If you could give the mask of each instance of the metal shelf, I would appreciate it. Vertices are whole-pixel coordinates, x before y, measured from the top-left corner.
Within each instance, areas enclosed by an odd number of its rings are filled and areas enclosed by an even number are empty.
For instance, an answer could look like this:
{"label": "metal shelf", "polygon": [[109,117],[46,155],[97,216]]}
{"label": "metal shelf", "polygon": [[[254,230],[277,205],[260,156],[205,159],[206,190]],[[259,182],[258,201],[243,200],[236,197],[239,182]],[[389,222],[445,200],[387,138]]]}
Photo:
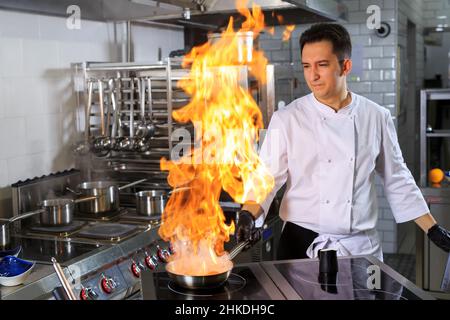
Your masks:
{"label": "metal shelf", "polygon": [[445,129],[435,130],[432,132],[427,132],[428,120],[428,113],[429,101],[442,100],[450,100],[450,89],[427,89],[421,90],[420,111],[420,187],[427,187],[428,165],[428,152],[429,148],[428,143],[429,139],[434,138],[450,138],[450,129]]}

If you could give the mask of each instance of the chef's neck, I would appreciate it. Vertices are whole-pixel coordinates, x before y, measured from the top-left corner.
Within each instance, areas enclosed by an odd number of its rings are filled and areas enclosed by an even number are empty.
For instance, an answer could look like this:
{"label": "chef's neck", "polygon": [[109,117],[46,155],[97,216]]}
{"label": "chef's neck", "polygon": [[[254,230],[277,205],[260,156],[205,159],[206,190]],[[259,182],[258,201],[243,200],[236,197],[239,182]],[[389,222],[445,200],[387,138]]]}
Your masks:
{"label": "chef's neck", "polygon": [[341,109],[347,106],[351,103],[352,99],[352,97],[349,91],[348,91],[346,87],[345,90],[340,91],[339,93],[333,96],[326,99],[322,99],[315,96],[318,101],[327,106],[333,109],[336,113]]}

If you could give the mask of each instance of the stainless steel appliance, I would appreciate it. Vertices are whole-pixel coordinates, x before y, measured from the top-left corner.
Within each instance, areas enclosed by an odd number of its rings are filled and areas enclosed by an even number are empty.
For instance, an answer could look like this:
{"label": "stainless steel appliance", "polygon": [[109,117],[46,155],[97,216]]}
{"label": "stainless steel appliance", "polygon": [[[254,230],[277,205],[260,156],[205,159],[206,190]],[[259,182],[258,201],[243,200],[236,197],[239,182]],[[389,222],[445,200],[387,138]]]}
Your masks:
{"label": "stainless steel appliance", "polygon": [[[73,222],[66,226],[51,227],[41,226],[38,219],[23,220],[21,224],[16,223],[11,231],[9,248],[5,249],[21,247],[20,258],[38,262],[24,285],[13,287],[0,287],[0,299],[53,299],[53,288],[60,286],[60,282],[52,266],[52,256],[56,259],[61,266],[67,279],[73,284],[73,290],[78,299],[133,299],[140,294],[139,280],[142,270],[164,271],[167,260],[172,251],[170,244],[162,241],[158,235],[160,216],[144,216],[137,214],[133,202],[127,202],[130,194],[134,198],[135,188],[149,188],[151,182],[143,182],[144,186],[137,185],[120,194],[122,207],[116,212],[106,215],[88,215],[75,210]],[[70,170],[51,175],[19,182],[13,185],[14,210],[17,214],[35,209],[42,199],[52,196],[68,196],[67,187],[72,188],[82,182],[80,170]],[[273,244],[276,232],[274,228],[279,220],[270,217],[262,239],[253,250],[246,251],[237,257],[236,262],[261,261],[253,259],[275,259],[274,251],[268,243]],[[228,219],[232,220],[239,205],[229,202],[221,202]],[[229,246],[235,246],[234,240],[226,244]],[[261,249],[270,247],[268,251]]]}
{"label": "stainless steel appliance", "polygon": [[[428,238],[422,230],[416,227],[416,284],[429,292],[438,298],[450,300],[450,293],[442,290],[442,284],[447,263],[448,258],[448,254],[433,244]],[[447,188],[421,188],[430,210],[433,215],[440,225],[447,229],[450,229],[450,190]]]}

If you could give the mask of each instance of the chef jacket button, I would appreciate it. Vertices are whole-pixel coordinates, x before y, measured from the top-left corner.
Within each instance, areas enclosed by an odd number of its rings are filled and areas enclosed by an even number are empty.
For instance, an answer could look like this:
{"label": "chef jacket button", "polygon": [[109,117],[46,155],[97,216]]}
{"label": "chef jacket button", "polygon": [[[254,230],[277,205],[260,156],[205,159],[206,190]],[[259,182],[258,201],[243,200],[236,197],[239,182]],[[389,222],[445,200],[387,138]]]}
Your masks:
{"label": "chef jacket button", "polygon": [[328,159],[328,163],[331,163],[333,161],[330,159]]}
{"label": "chef jacket button", "polygon": [[353,158],[350,158],[350,162],[353,162]]}
{"label": "chef jacket button", "polygon": [[326,120],[326,117],[321,118],[324,120]]}
{"label": "chef jacket button", "polygon": [[326,204],[329,204],[331,202],[328,200],[326,200]]}
{"label": "chef jacket button", "polygon": [[347,203],[350,203],[352,201],[348,200],[347,199]]}

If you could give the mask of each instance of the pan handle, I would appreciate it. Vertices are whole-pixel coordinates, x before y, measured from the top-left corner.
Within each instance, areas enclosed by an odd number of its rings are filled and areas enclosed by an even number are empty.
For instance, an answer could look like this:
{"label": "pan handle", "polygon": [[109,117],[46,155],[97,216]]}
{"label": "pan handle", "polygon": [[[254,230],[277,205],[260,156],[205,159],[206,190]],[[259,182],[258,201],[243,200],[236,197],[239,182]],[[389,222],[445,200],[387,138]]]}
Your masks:
{"label": "pan handle", "polygon": [[143,182],[147,181],[147,179],[140,179],[142,180],[135,181],[133,182],[120,187],[118,187],[118,189],[119,191],[126,188],[139,184]]}
{"label": "pan handle", "polygon": [[244,248],[246,246],[251,242],[247,240],[248,241],[245,241],[240,243],[236,246],[230,251],[229,256],[230,260],[233,260]]}
{"label": "pan handle", "polygon": [[99,198],[99,196],[90,196],[88,197],[77,199],[74,200],[74,203],[78,203],[83,202],[91,201],[95,200]]}
{"label": "pan handle", "polygon": [[9,223],[11,223],[28,217],[41,213],[45,211],[45,209],[40,209],[38,210],[32,211],[19,215],[13,217],[9,219],[8,220]]}
{"label": "pan handle", "polygon": [[79,192],[77,192],[72,189],[68,187],[66,187],[66,191],[67,190],[72,193],[76,195],[81,195],[81,193]]}
{"label": "pan handle", "polygon": [[[229,256],[230,260],[233,260],[246,246],[250,244],[250,242],[251,241],[247,240],[237,244],[229,253]],[[256,237],[261,238],[263,228],[258,228],[254,231],[253,236],[258,236]],[[256,234],[259,233],[259,235]]]}

